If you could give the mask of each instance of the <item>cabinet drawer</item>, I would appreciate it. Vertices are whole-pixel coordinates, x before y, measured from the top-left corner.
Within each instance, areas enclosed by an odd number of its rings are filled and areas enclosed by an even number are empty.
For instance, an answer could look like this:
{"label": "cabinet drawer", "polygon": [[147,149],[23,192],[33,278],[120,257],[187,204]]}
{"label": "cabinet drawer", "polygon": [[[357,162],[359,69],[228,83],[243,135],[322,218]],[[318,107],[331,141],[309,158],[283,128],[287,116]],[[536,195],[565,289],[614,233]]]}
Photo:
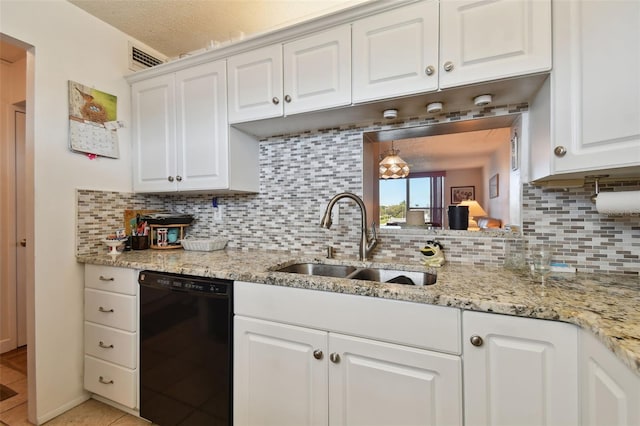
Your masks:
{"label": "cabinet drawer", "polygon": [[127,369],[89,356],[85,356],[85,364],[84,385],[85,389],[89,391],[131,408],[136,408],[136,370]]}
{"label": "cabinet drawer", "polygon": [[126,294],[133,295],[137,294],[137,271],[133,269],[87,264],[85,267],[85,287],[89,288]]}
{"label": "cabinet drawer", "polygon": [[85,289],[85,320],[96,323],[132,332],[135,332],[137,328],[136,305],[136,297],[90,289]]}
{"label": "cabinet drawer", "polygon": [[425,304],[337,293],[242,282],[236,281],[234,288],[234,312],[241,315],[363,337],[394,343],[455,354],[461,354],[461,315],[458,309]]}
{"label": "cabinet drawer", "polygon": [[134,369],[137,365],[136,334],[107,327],[96,324],[85,322],[85,334],[84,338],[85,353],[106,361],[112,362],[128,368]]}

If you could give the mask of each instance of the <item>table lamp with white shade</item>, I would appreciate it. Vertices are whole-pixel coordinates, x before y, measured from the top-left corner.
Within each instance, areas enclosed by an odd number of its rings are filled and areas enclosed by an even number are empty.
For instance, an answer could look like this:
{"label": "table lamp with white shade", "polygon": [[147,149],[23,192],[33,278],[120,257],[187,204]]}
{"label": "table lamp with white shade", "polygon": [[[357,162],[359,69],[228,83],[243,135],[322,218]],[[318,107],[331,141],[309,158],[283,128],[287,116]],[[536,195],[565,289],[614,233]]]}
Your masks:
{"label": "table lamp with white shade", "polygon": [[476,220],[481,217],[487,216],[487,213],[476,200],[465,200],[458,204],[460,206],[468,206],[469,214],[469,219],[468,230],[474,230],[476,231],[480,229]]}

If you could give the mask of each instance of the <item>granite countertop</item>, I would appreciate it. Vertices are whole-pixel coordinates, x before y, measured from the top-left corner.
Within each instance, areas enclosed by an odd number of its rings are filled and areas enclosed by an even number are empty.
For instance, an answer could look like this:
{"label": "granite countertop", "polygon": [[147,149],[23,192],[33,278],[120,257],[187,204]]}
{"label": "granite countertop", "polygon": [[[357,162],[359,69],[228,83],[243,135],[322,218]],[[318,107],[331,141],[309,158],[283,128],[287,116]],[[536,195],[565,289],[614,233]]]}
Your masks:
{"label": "granite countertop", "polygon": [[437,270],[438,277],[436,285],[423,287],[398,284],[387,284],[328,277],[301,275],[273,271],[281,267],[300,262],[348,264],[360,267],[383,267],[419,271],[429,271],[418,263],[402,265],[386,261],[365,262],[343,259],[328,259],[283,252],[225,250],[211,252],[151,250],[126,252],[118,256],[102,255],[78,256],[79,262],[235,280],[383,298],[453,307],[470,310],[568,322],[590,331],[634,371],[640,373],[640,277],[608,274],[556,274],[549,277],[544,288],[525,273],[496,268],[447,264]]}

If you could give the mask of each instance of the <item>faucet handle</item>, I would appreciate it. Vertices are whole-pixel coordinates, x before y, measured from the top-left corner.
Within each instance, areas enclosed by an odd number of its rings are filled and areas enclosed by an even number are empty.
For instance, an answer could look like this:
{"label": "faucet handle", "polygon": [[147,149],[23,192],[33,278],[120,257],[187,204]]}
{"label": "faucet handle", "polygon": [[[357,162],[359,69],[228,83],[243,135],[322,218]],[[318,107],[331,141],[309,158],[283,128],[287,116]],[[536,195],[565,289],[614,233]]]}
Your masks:
{"label": "faucet handle", "polygon": [[372,235],[372,239],[376,240],[377,239],[376,226],[376,222],[374,221],[372,221],[371,226]]}

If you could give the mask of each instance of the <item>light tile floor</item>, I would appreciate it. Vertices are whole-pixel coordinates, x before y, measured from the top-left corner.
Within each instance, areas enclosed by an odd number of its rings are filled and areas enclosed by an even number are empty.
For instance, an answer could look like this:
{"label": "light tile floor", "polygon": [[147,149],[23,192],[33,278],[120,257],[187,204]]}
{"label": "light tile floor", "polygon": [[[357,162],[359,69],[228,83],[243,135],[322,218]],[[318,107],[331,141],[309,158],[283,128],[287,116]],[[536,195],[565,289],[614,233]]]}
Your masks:
{"label": "light tile floor", "polygon": [[[27,385],[26,348],[20,348],[16,350],[0,355],[0,382],[17,392],[17,395],[0,402],[0,425],[7,426],[32,426],[32,423],[28,422],[27,405]],[[46,426],[65,425],[90,426],[152,426],[149,422],[128,414],[101,402],[91,399],[45,423]]]}
{"label": "light tile floor", "polygon": [[103,403],[92,399],[90,399],[85,402],[55,418],[45,423],[46,426],[72,425],[85,426],[149,426],[152,424],[137,417],[130,415]]}

